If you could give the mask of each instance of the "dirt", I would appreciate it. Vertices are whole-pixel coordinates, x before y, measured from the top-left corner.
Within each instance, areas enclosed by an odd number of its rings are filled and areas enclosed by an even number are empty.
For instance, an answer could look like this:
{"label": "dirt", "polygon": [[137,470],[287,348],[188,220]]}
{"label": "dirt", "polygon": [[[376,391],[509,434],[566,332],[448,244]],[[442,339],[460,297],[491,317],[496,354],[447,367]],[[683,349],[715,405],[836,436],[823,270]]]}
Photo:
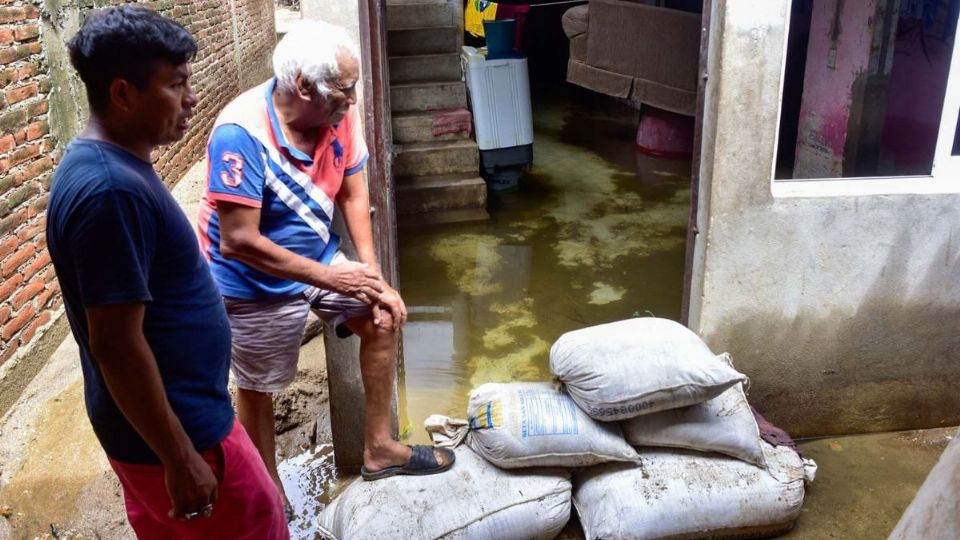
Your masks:
{"label": "dirt", "polygon": [[[121,489],[93,433],[85,413],[78,354],[75,344],[69,338],[39,374],[23,397],[0,422],[0,464],[0,539],[133,539],[134,535],[126,520]],[[276,396],[276,415],[278,435],[278,453],[281,459],[297,456],[316,444],[330,443],[328,397],[322,339],[318,338],[306,343],[301,350],[301,370],[291,387]]]}

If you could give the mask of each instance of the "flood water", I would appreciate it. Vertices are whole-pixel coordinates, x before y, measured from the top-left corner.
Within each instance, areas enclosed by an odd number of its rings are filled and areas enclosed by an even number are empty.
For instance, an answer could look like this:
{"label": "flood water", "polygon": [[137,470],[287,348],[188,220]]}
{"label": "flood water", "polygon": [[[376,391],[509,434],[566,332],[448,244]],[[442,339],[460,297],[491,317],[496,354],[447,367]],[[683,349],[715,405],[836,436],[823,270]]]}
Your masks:
{"label": "flood water", "polygon": [[565,331],[646,314],[675,319],[680,315],[684,258],[690,191],[690,161],[654,158],[635,151],[636,111],[630,107],[571,89],[534,97],[534,163],[515,192],[491,195],[489,222],[399,229],[401,292],[411,315],[404,333],[404,364],[400,375],[402,433],[413,442],[427,442],[422,421],[433,413],[465,418],[467,397],[472,387],[488,382],[549,380],[548,354],[551,344]]}

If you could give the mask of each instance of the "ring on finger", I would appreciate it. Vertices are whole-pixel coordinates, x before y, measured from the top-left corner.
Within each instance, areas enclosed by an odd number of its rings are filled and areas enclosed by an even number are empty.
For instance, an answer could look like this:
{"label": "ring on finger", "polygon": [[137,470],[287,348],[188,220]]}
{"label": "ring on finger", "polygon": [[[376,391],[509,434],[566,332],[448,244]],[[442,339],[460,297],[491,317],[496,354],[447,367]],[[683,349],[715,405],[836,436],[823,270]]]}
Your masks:
{"label": "ring on finger", "polygon": [[212,514],[213,506],[212,502],[207,504],[198,510],[193,512],[189,512],[184,514],[183,519],[187,520],[191,520],[200,517],[208,517]]}

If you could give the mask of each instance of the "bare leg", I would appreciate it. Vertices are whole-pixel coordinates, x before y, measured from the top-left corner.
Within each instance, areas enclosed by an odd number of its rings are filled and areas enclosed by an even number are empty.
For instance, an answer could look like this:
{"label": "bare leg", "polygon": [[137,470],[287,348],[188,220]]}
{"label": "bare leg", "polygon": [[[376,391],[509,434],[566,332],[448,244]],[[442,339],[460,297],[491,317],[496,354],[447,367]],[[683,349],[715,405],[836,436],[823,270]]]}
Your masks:
{"label": "bare leg", "polygon": [[[406,463],[410,457],[410,448],[393,439],[391,432],[391,398],[395,383],[397,341],[398,332],[385,330],[373,324],[372,318],[359,318],[347,321],[347,326],[361,338],[360,364],[365,396],[366,412],[364,435],[364,468],[371,472],[377,471],[387,467]],[[387,319],[385,326],[390,327],[389,314],[385,311],[381,317]],[[435,454],[440,464],[444,463],[443,454]]]}
{"label": "bare leg", "polygon": [[277,469],[275,439],[275,426],[272,394],[238,388],[237,399],[237,407],[238,417],[260,454],[269,473],[276,484],[284,504],[288,503]]}

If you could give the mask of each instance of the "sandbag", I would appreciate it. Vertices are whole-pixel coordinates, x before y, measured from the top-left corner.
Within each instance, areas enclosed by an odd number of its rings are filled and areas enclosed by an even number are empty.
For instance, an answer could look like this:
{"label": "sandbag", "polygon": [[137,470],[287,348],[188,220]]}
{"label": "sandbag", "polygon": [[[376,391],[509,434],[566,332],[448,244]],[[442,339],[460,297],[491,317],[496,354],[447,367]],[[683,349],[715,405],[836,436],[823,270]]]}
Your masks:
{"label": "sandbag", "polygon": [[[761,467],[766,466],[762,449],[763,442],[760,437],[758,425],[745,394],[742,383],[737,383],[717,397],[696,405],[635,417],[622,422],[623,433],[628,442],[635,446],[671,447],[722,453]],[[729,356],[724,354],[719,356],[729,364]]]}
{"label": "sandbag", "polygon": [[645,414],[697,404],[715,397],[747,378],[717,358],[697,335],[675,321],[650,317],[630,319],[569,332],[561,336],[550,350],[550,372],[562,382],[575,401],[593,418],[605,421],[623,420]]}
{"label": "sandbag", "polygon": [[773,447],[764,443],[767,470],[728,457],[685,450],[641,450],[641,466],[610,463],[579,471],[575,477],[574,503],[587,539],[643,540],[647,539],[750,538],[777,534],[790,529],[799,515],[804,497],[804,482],[813,480],[817,466],[811,461],[802,459],[788,447]]}
{"label": "sandbag", "polygon": [[505,471],[492,465],[464,445],[456,449],[456,463],[449,472],[426,476],[398,476],[370,482],[358,480],[349,486],[324,510],[319,519],[321,531],[334,540],[459,539],[551,539],[558,535],[569,519],[571,508],[571,485],[566,472],[554,469],[529,469],[522,471]]}
{"label": "sandbag", "polygon": [[487,383],[473,390],[469,396],[468,415],[470,431],[466,439],[467,445],[490,462],[504,468],[539,466],[582,467],[610,461],[632,461],[637,459],[637,453],[624,439],[619,424],[596,422],[580,409],[569,395],[556,389],[552,383],[513,383],[507,384]]}

